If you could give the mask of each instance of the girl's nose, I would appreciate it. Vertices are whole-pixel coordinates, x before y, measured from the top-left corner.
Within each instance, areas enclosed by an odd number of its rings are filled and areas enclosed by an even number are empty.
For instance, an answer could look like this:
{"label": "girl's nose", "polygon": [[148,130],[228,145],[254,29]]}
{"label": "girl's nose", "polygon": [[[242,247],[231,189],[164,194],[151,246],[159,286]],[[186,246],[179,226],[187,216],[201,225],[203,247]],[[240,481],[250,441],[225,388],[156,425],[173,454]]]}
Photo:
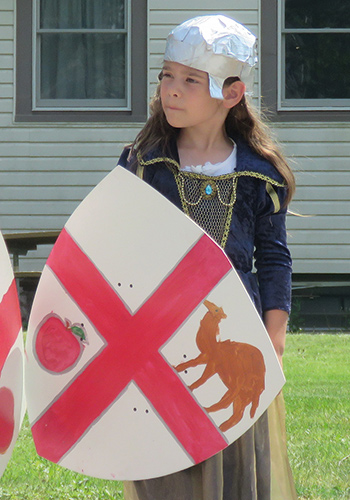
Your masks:
{"label": "girl's nose", "polygon": [[176,82],[172,82],[168,89],[169,96],[175,97],[179,97],[181,95],[181,91],[180,87]]}

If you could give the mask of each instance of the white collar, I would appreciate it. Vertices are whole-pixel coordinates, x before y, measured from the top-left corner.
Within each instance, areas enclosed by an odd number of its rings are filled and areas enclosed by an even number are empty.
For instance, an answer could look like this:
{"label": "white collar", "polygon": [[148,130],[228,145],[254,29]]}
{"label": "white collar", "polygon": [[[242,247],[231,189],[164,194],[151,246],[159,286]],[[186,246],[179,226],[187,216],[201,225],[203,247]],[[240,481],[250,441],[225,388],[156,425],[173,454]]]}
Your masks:
{"label": "white collar", "polygon": [[203,165],[191,166],[186,166],[180,169],[183,171],[195,173],[210,176],[216,176],[223,175],[231,173],[235,170],[236,166],[236,162],[237,148],[235,143],[233,149],[227,159],[221,162],[214,164],[207,162]]}

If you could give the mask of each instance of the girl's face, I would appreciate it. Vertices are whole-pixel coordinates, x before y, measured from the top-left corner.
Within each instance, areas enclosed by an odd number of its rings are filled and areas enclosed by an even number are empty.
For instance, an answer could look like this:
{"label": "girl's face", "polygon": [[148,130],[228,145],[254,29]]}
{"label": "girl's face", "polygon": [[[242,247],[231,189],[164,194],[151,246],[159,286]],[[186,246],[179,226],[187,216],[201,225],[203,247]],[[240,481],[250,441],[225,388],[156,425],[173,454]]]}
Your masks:
{"label": "girl's face", "polygon": [[167,120],[170,125],[177,128],[182,128],[195,127],[205,125],[211,126],[214,120],[218,120],[223,123],[227,114],[227,110],[225,110],[221,100],[215,99],[210,96],[209,89],[209,79],[207,73],[175,62],[170,62],[166,61],[163,66],[162,77],[160,88],[160,93],[163,110]]}

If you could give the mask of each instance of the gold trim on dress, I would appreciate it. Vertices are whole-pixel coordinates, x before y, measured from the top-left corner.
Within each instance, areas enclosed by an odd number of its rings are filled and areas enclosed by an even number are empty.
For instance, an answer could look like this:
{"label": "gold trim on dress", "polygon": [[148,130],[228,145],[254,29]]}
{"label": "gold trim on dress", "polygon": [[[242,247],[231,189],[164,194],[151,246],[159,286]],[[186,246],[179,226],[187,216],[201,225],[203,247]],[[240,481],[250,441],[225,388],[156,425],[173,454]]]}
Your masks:
{"label": "gold trim on dress", "polygon": [[280,209],[280,202],[277,194],[273,186],[268,182],[266,182],[266,190],[270,197],[273,203],[275,208],[274,213],[277,213]]}
{"label": "gold trim on dress", "polygon": [[[200,221],[195,218],[191,213],[202,203],[209,200],[214,200],[216,197],[221,205],[226,208],[226,214],[222,215],[224,222],[221,235],[216,237],[209,231],[205,228],[209,234],[213,237],[222,248],[224,248],[228,238],[232,215],[233,210],[236,200],[237,187],[238,179],[242,177],[249,177],[258,179],[266,183],[266,190],[274,205],[274,214],[280,210],[280,204],[279,199],[274,187],[287,187],[285,183],[281,183],[268,176],[252,171],[242,171],[216,176],[209,176],[192,172],[182,171],[178,162],[172,158],[166,157],[159,157],[144,161],[140,153],[136,153],[138,162],[137,173],[141,168],[143,177],[143,167],[163,162],[173,174],[176,182],[182,206],[184,213],[201,225]],[[198,197],[195,199],[190,199],[186,192],[185,185],[186,180],[196,180],[199,184]],[[226,190],[226,201],[222,192],[222,181],[229,181],[231,185],[231,192],[229,196]]]}
{"label": "gold trim on dress", "polygon": [[138,163],[136,171],[136,176],[143,180],[144,176],[144,166],[139,163]]}

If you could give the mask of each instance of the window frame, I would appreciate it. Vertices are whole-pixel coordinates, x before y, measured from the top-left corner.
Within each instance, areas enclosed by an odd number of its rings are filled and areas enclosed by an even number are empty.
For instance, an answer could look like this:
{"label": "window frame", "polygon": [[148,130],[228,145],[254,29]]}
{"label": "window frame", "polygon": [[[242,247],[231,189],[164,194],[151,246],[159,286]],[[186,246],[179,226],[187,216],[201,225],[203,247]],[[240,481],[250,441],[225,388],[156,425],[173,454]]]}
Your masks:
{"label": "window frame", "polygon": [[283,34],[291,32],[325,32],[325,30],[311,30],[307,29],[297,30],[284,29],[284,7],[285,1],[261,0],[261,83],[263,108],[267,110],[269,118],[273,121],[350,121],[350,99],[341,100],[322,100],[325,105],[320,105],[320,99],[310,100],[298,100],[297,104],[290,99],[283,100],[284,80],[284,67],[282,57],[284,57],[283,46]]}
{"label": "window frame", "polygon": [[331,111],[339,109],[346,110],[350,110],[350,99],[289,99],[285,97],[285,64],[286,60],[285,45],[285,35],[293,33],[300,34],[315,34],[320,33],[324,34],[339,33],[350,33],[350,29],[320,28],[321,29],[312,28],[290,29],[285,28],[285,0],[278,2],[278,26],[277,24],[278,39],[278,111],[289,110],[297,110],[301,108],[308,111],[318,110],[323,111]]}
{"label": "window frame", "polygon": [[127,41],[129,54],[126,89],[127,93],[126,103],[120,106],[111,105],[105,106],[93,105],[87,100],[87,106],[63,106],[42,105],[38,105],[37,99],[38,85],[38,59],[41,55],[37,53],[37,29],[39,21],[38,0],[32,2],[28,0],[16,0],[16,89],[15,122],[22,122],[133,122],[144,122],[147,118],[147,51],[147,0],[131,0],[126,0],[127,8],[126,14],[131,31]]}
{"label": "window frame", "polygon": [[[32,46],[33,50],[32,57],[32,63],[33,67],[32,72],[33,76],[32,81],[33,85],[32,90],[32,109],[35,111],[45,110],[52,111],[62,110],[77,111],[85,110],[98,111],[112,110],[117,111],[131,111],[131,56],[131,0],[125,0],[126,11],[124,16],[126,28],[116,30],[106,29],[48,29],[40,28],[40,0],[34,0],[33,5],[33,35]],[[41,89],[41,66],[40,62],[41,56],[41,35],[48,33],[55,33],[59,34],[64,33],[112,33],[124,33],[127,41],[125,48],[125,58],[127,67],[125,87],[126,91],[126,99],[119,105],[113,105],[106,100],[106,104],[96,105],[97,100],[89,99],[82,100],[44,99],[40,99]]]}

